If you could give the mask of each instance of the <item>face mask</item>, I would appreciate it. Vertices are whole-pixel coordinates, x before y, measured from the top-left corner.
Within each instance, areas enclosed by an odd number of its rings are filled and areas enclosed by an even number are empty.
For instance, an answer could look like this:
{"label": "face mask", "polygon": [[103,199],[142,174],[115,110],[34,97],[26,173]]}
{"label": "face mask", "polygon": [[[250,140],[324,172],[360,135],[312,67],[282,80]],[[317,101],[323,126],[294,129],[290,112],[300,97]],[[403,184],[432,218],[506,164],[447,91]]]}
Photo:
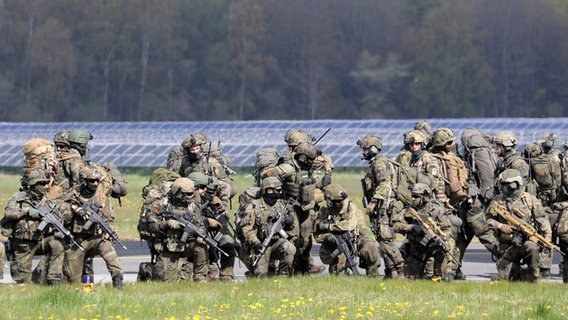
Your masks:
{"label": "face mask", "polygon": [[39,183],[30,187],[30,191],[33,195],[36,198],[40,199],[46,194],[48,189],[46,185],[40,184]]}
{"label": "face mask", "polygon": [[412,206],[415,207],[420,207],[422,206],[423,200],[422,196],[418,196],[420,197],[413,197],[412,200]]}
{"label": "face mask", "polygon": [[514,197],[520,191],[518,187],[518,183],[517,182],[513,182],[511,183],[507,183],[502,185],[501,190],[504,195],[508,197]]}
{"label": "face mask", "polygon": [[263,195],[263,198],[266,203],[271,206],[273,206],[280,198],[281,194],[277,193],[270,193],[272,194],[267,194]]}

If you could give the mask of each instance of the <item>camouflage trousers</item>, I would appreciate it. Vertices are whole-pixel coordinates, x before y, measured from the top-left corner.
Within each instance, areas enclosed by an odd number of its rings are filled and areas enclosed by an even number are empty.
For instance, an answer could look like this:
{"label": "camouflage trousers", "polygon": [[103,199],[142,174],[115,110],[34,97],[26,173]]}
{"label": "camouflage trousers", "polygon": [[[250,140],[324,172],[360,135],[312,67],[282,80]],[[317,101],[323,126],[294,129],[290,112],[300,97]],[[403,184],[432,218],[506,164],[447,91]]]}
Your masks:
{"label": "camouflage trousers", "polygon": [[[281,275],[283,276],[292,274],[294,257],[296,253],[296,248],[293,243],[283,238],[279,238],[266,248],[265,253],[259,258],[258,262],[254,268],[254,275],[258,277],[265,277],[271,275]],[[253,261],[255,260],[251,257]]]}
{"label": "camouflage trousers", "polygon": [[539,266],[540,260],[540,254],[538,246],[535,242],[530,241],[526,241],[520,246],[518,246],[508,242],[499,244],[499,258],[496,263],[499,279],[508,280],[514,263],[520,264],[522,262],[527,265],[526,281],[533,282],[540,280],[540,270]]}
{"label": "camouflage trousers", "polygon": [[208,266],[209,262],[208,247],[203,241],[194,238],[188,240],[182,252],[177,252],[166,250],[156,257],[156,262],[157,276],[159,280],[171,282],[184,281],[207,282]]}
{"label": "camouflage trousers", "polygon": [[38,241],[36,240],[10,239],[10,243],[14,256],[14,261],[12,261],[10,266],[12,279],[18,283],[29,283],[32,279],[32,264],[34,256],[45,254],[50,255],[47,264],[47,274],[46,278],[48,282],[57,281],[62,281],[64,258],[64,243],[62,239],[55,238],[54,236],[49,236]]}
{"label": "camouflage trousers", "polygon": [[[568,283],[568,263],[564,262],[561,267],[560,269],[560,273],[562,277],[562,279],[564,283]],[[562,238],[561,238],[559,242],[559,246],[561,251],[566,255],[564,256],[568,255],[568,239]]]}
{"label": "camouflage trousers", "polygon": [[488,227],[486,223],[485,212],[485,208],[479,199],[477,199],[471,204],[467,204],[460,215],[463,222],[462,227],[456,238],[456,247],[459,251],[459,256],[457,257],[461,262],[467,248],[475,236],[479,239],[480,243],[485,246],[490,253],[497,241],[492,231]]}
{"label": "camouflage trousers", "polygon": [[85,258],[100,255],[106,264],[107,269],[113,278],[118,275],[123,276],[124,273],[119,259],[113,245],[112,241],[104,239],[102,235],[97,235],[90,237],[84,237],[76,236],[76,241],[84,248],[84,252],[75,246],[68,247],[65,251],[65,257],[63,271],[69,282],[74,283],[80,283],[82,275],[84,274],[84,264]]}
{"label": "camouflage trousers", "polygon": [[[372,277],[378,277],[379,273],[380,259],[380,255],[377,243],[372,237],[361,237],[358,241],[356,245],[357,254],[359,258],[359,267],[360,267],[366,270],[366,275]],[[331,232],[321,236],[323,240],[320,249],[320,257],[323,263],[329,265],[329,274],[339,274],[339,270],[343,269],[346,263],[346,257],[338,251],[337,252],[338,244],[336,237]]]}
{"label": "camouflage trousers", "polygon": [[316,217],[314,210],[303,210],[295,206],[296,210],[296,215],[300,225],[299,236],[294,243],[296,250],[293,266],[295,273],[305,274],[309,271],[313,262],[311,259],[310,253],[313,242],[313,236],[312,238]]}
{"label": "camouflage trousers", "polygon": [[[452,272],[451,263],[441,250],[433,247],[428,247],[414,241],[407,241],[405,245],[406,265],[405,263],[404,273],[406,277],[414,279],[423,279],[426,275],[434,277],[442,277],[447,274]],[[447,242],[450,246],[450,251],[453,252],[455,248],[455,244],[452,238]]]}
{"label": "camouflage trousers", "polygon": [[233,279],[234,275],[234,266],[236,255],[235,239],[229,235],[225,234],[217,239],[219,248],[228,254],[228,257],[213,248],[209,248],[208,280],[219,280],[228,281]]}
{"label": "camouflage trousers", "polygon": [[4,273],[5,265],[7,264],[6,257],[6,252],[4,242],[0,241],[0,259],[4,265],[0,264],[0,280],[4,279]]}

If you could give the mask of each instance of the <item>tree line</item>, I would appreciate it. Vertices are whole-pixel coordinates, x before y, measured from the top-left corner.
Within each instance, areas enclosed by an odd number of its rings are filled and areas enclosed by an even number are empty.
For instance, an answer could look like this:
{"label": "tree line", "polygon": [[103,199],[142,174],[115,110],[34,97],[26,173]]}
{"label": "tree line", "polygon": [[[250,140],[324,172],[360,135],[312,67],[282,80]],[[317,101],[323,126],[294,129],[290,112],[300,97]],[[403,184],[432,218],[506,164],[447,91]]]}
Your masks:
{"label": "tree line", "polygon": [[422,118],[460,117],[568,117],[568,41],[568,3],[563,0],[374,0],[112,0],[90,1],[54,0],[32,1],[5,0],[0,2],[0,116],[3,121],[110,121],[315,119]]}

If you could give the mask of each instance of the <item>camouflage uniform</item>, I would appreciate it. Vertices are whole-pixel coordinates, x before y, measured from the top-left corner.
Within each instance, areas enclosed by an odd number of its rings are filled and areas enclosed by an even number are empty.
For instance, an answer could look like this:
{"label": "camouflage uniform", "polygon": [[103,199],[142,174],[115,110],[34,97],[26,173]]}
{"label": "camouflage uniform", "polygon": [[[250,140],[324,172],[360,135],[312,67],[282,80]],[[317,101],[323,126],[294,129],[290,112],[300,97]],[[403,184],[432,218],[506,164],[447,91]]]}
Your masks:
{"label": "camouflage uniform", "polygon": [[[288,207],[286,201],[281,198],[281,183],[276,177],[269,177],[261,180],[262,190],[262,196],[248,204],[244,210],[239,213],[239,227],[242,231],[244,242],[243,251],[245,255],[244,259],[247,263],[255,276],[262,277],[270,275],[291,275],[293,271],[293,265],[296,248],[293,243],[299,233],[299,225],[292,208]],[[282,231],[274,234],[263,255],[259,256],[262,246],[278,218],[277,213],[283,214],[282,223]],[[254,261],[258,259],[257,264],[253,267]]]}
{"label": "camouflage uniform", "polygon": [[[568,254],[568,201],[556,204],[555,207],[559,213],[557,219],[553,225],[553,229],[552,231],[555,236],[559,241],[559,246],[564,255]],[[560,274],[564,283],[568,283],[568,264],[564,263],[559,266]]]}
{"label": "camouflage uniform", "polygon": [[[35,255],[50,254],[46,261],[47,269],[47,283],[53,285],[57,285],[61,283],[64,254],[64,242],[61,236],[56,237],[54,228],[48,225],[43,231],[39,230],[41,216],[37,208],[38,206],[49,205],[55,208],[60,208],[60,202],[55,202],[44,195],[48,192],[48,183],[50,183],[41,169],[35,169],[28,172],[22,181],[28,181],[29,189],[15,194],[9,198],[5,207],[5,215],[2,222],[2,226],[9,226],[8,233],[3,235],[8,236],[14,259],[10,264],[12,279],[19,283],[28,283],[32,281],[32,260]],[[54,213],[57,218],[56,209]]]}
{"label": "camouflage uniform", "polygon": [[271,176],[279,177],[283,184],[284,198],[292,198],[298,201],[302,205],[299,207],[295,207],[296,215],[300,225],[300,235],[295,243],[297,249],[294,264],[294,271],[300,273],[305,273],[310,272],[312,265],[310,262],[310,252],[312,245],[312,236],[316,214],[314,210],[315,204],[314,194],[316,187],[316,180],[313,175],[313,162],[317,156],[317,148],[308,142],[302,142],[296,148],[294,154],[283,163],[262,173],[262,179]]}
{"label": "camouflage uniform", "polygon": [[[411,206],[406,208],[392,218],[394,231],[407,235],[407,239],[404,244],[406,257],[405,277],[421,279],[422,278],[439,277],[446,281],[452,280],[451,268],[448,264],[448,259],[442,250],[424,236],[424,230],[413,216],[411,210],[417,213],[420,218],[425,222],[431,219],[432,227],[439,228],[442,233],[437,235],[447,244],[449,253],[454,252],[455,248],[455,243],[452,237],[451,223],[448,217],[446,208],[438,201],[430,196],[429,186],[422,183],[418,183],[413,186],[412,190],[413,200],[416,202]],[[433,269],[431,276],[426,269],[427,263],[430,258],[433,258]]]}
{"label": "camouflage uniform", "polygon": [[373,238],[365,234],[366,225],[364,215],[347,197],[347,194],[340,185],[333,183],[324,189],[325,197],[328,205],[320,210],[317,221],[317,227],[315,235],[316,241],[322,244],[320,248],[320,257],[323,263],[329,265],[329,274],[337,274],[342,268],[346,258],[337,252],[338,241],[335,235],[341,233],[350,232],[352,241],[359,257],[359,266],[366,270],[366,275],[370,277],[378,277],[379,273],[380,260],[380,256],[377,243]]}
{"label": "camouflage uniform", "polygon": [[101,195],[101,191],[98,187],[100,172],[91,166],[84,166],[80,172],[80,187],[71,193],[67,200],[67,205],[63,207],[62,213],[77,241],[84,249],[83,251],[76,247],[68,247],[65,252],[64,273],[68,280],[73,283],[79,283],[84,272],[84,262],[86,258],[92,258],[98,255],[102,257],[112,278],[113,286],[119,288],[123,287],[123,278],[124,273],[113,245],[113,242],[109,235],[103,232],[99,224],[94,223],[90,224],[89,218],[92,213],[86,210],[85,207],[90,206],[99,208],[97,214],[113,229],[114,218],[111,205],[109,199],[106,195]]}
{"label": "camouflage uniform", "polygon": [[497,204],[506,208],[512,215],[530,225],[535,225],[539,233],[549,241],[551,238],[551,229],[549,221],[539,200],[531,194],[522,191],[522,178],[517,170],[513,169],[508,169],[500,174],[499,178],[501,194],[498,195],[492,200],[487,209],[487,219],[489,227],[494,231],[499,242],[499,258],[497,262],[498,275],[499,279],[509,279],[511,268],[514,263],[520,263],[522,260],[527,266],[527,280],[533,282],[541,278],[539,267],[540,254],[538,246],[536,243],[517,236],[514,229],[510,226],[506,220],[496,214],[493,208]]}
{"label": "camouflage uniform", "polygon": [[363,181],[369,193],[370,198],[365,211],[370,218],[371,228],[375,235],[376,239],[379,243],[380,253],[385,262],[385,277],[390,278],[396,276],[403,277],[404,260],[395,242],[396,235],[392,229],[391,218],[394,212],[402,210],[403,206],[402,202],[398,201],[393,190],[396,186],[396,173],[393,166],[386,157],[380,154],[382,147],[382,142],[380,137],[368,136],[356,142],[362,149],[364,159],[368,160],[370,165],[369,170],[367,171]]}
{"label": "camouflage uniform", "polygon": [[209,248],[208,280],[219,279],[225,281],[229,281],[233,279],[234,274],[233,270],[235,259],[237,253],[236,242],[229,228],[230,220],[221,200],[217,195],[218,187],[218,180],[214,177],[195,172],[188,176],[195,184],[198,190],[198,196],[195,203],[200,207],[203,217],[213,219],[212,224],[208,226],[208,231],[218,243],[218,245],[228,256],[219,253],[217,249],[213,248]]}
{"label": "camouflage uniform", "polygon": [[[189,280],[189,263],[193,264],[192,279],[197,282],[203,282],[207,281],[208,263],[208,251],[207,246],[203,240],[197,237],[195,233],[185,233],[183,223],[177,221],[182,217],[192,223],[202,232],[206,232],[203,218],[199,209],[193,201],[194,195],[194,184],[190,179],[181,177],[175,180],[168,194],[169,201],[166,205],[151,213],[148,219],[151,232],[157,235],[156,240],[162,240],[163,252],[156,259],[156,266],[159,279],[167,281],[176,281]],[[182,239],[187,236],[187,241],[183,242]]]}

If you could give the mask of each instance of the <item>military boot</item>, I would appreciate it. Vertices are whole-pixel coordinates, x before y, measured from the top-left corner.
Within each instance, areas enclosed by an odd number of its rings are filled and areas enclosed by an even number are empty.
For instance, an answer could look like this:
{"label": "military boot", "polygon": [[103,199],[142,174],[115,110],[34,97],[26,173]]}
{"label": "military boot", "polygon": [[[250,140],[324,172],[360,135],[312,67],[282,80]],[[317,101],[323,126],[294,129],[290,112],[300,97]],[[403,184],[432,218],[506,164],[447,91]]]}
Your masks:
{"label": "military boot", "polygon": [[121,274],[119,274],[112,277],[112,283],[114,288],[121,289],[124,287],[123,279],[123,275]]}
{"label": "military boot", "polygon": [[548,268],[541,268],[540,271],[541,279],[550,279],[551,275],[550,269]]}
{"label": "military boot", "polygon": [[219,280],[222,281],[232,281],[233,279],[233,266],[225,266],[227,267],[223,267],[220,269],[220,273]]}

